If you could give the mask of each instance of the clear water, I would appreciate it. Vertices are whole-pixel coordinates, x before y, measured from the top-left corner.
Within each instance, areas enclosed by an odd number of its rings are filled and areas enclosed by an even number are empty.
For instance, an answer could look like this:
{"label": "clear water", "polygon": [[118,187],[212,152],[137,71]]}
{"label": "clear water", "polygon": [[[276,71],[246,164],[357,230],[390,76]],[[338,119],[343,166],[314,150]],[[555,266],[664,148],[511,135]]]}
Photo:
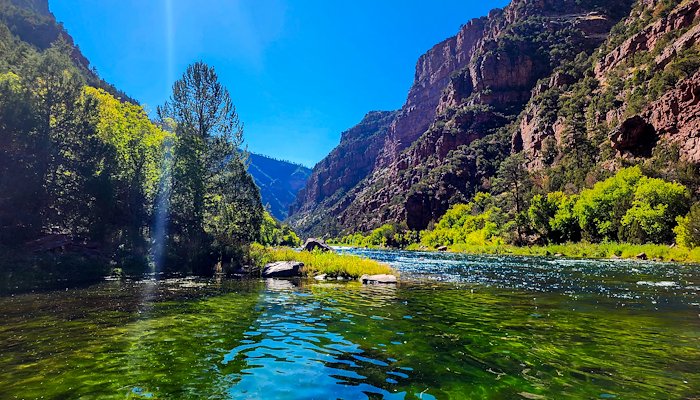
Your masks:
{"label": "clear water", "polygon": [[691,399],[700,398],[700,267],[634,262],[573,261],[504,257],[480,257],[443,254],[352,250],[393,264],[403,275],[399,286],[363,286],[357,283],[271,280],[224,281],[191,279],[126,282],[110,281],[84,288],[0,297],[0,398],[107,399],[141,398],[160,399],[363,399],[367,398],[436,399]]}

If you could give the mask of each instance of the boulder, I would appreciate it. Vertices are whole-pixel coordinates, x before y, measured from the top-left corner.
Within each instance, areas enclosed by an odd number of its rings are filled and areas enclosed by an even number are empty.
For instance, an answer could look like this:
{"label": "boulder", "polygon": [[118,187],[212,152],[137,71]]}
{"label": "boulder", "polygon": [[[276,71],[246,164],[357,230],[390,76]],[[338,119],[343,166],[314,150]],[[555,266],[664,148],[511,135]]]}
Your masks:
{"label": "boulder", "polygon": [[326,274],[315,275],[314,279],[318,281],[322,281],[326,280],[327,276]]}
{"label": "boulder", "polygon": [[380,274],[378,275],[361,275],[360,281],[364,284],[396,284],[397,280],[396,276],[392,275],[384,274]]}
{"label": "boulder", "polygon": [[648,255],[646,253],[642,252],[636,256],[637,259],[642,260],[646,260],[648,259]]}
{"label": "boulder", "polygon": [[301,276],[301,269],[304,265],[303,263],[295,261],[280,261],[278,262],[270,263],[265,266],[262,272],[262,276],[266,278],[277,277],[294,277]]}
{"label": "boulder", "polygon": [[312,238],[307,239],[302,247],[302,250],[307,251],[321,250],[322,251],[328,251],[332,252],[334,250],[329,246],[321,239]]}
{"label": "boulder", "polygon": [[448,247],[446,246],[441,246],[436,249],[441,252],[444,252],[448,251]]}

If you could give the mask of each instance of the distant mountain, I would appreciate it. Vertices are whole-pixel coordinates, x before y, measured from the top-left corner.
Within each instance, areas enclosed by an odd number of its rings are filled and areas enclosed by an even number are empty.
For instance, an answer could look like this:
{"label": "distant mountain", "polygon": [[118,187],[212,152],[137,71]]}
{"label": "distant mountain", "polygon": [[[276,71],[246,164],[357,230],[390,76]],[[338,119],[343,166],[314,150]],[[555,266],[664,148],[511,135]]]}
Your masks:
{"label": "distant mountain", "polygon": [[274,217],[280,220],[287,219],[289,207],[296,197],[299,190],[303,188],[306,184],[307,180],[311,173],[310,169],[301,165],[285,161],[274,159],[266,156],[250,153],[250,164],[247,170],[253,177],[260,189],[263,203]]}

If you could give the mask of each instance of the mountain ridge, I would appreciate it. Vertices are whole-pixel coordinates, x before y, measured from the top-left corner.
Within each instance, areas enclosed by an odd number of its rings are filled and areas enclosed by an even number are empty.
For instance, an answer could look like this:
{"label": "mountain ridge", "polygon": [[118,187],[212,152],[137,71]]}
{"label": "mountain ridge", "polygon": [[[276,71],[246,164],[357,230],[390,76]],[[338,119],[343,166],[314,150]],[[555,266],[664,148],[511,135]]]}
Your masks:
{"label": "mountain ridge", "polygon": [[297,193],[303,188],[312,170],[302,165],[282,160],[278,160],[268,156],[254,153],[249,153],[249,159],[248,172],[250,173],[260,190],[263,203],[271,214],[280,221],[287,219],[289,207],[296,197]]}
{"label": "mountain ridge", "polygon": [[[488,16],[474,19],[462,26],[457,35],[440,42],[418,59],[414,81],[404,105],[383,135],[383,143],[372,170],[355,185],[333,199],[298,197],[289,222],[303,234],[332,235],[371,230],[385,223],[405,224],[407,229],[422,230],[440,218],[451,205],[469,201],[477,191],[489,191],[501,161],[521,151],[526,157],[528,168],[545,176],[555,188],[567,188],[563,170],[571,162],[579,139],[588,143],[591,162],[570,168],[579,170],[581,177],[569,182],[568,191],[575,193],[626,162],[642,162],[644,158],[630,150],[645,140],[654,142],[642,152],[648,159],[657,143],[674,142],[681,148],[681,156],[692,161],[700,157],[695,137],[697,123],[691,111],[696,109],[694,98],[697,77],[683,81],[684,87],[662,89],[654,106],[648,98],[642,109],[615,115],[620,110],[601,103],[628,105],[629,101],[607,99],[620,93],[601,95],[608,81],[603,65],[623,62],[652,53],[666,65],[672,65],[681,54],[697,47],[698,13],[694,5],[698,1],[541,1],[515,0],[505,8],[491,11]],[[310,210],[328,214],[325,221],[309,218]],[[626,86],[644,85],[620,73]],[[605,109],[605,116],[593,119],[594,107]],[[322,163],[340,163],[333,151]],[[654,126],[651,140],[643,136],[649,125]],[[573,111],[578,94],[581,110]],[[677,111],[679,103],[687,106],[685,113]],[[545,163],[541,154],[543,147],[549,154]],[[598,89],[583,90],[587,83]],[[342,139],[338,147],[348,147]],[[312,174],[310,182],[321,178]],[[556,98],[549,92],[556,87]],[[325,175],[326,180],[338,177]]]}

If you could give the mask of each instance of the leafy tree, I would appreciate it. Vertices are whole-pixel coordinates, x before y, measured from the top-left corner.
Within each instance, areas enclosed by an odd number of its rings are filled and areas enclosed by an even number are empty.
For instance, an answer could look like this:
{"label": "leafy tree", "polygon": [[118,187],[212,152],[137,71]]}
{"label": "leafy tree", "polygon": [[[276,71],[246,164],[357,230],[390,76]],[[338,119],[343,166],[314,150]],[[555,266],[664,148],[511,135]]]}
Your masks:
{"label": "leafy tree", "polygon": [[219,260],[234,247],[251,242],[258,238],[263,212],[259,191],[245,169],[245,155],[241,150],[243,143],[243,128],[227,89],[219,82],[215,70],[202,62],[198,62],[189,66],[181,79],[174,84],[172,96],[164,106],[158,108],[158,115],[163,121],[168,119],[174,121],[176,137],[172,177],[171,210],[172,233],[179,252],[193,265],[207,263],[211,256],[207,249],[211,244]]}
{"label": "leafy tree", "polygon": [[517,242],[522,244],[524,231],[525,215],[527,211],[527,206],[528,197],[532,189],[532,181],[526,166],[526,160],[522,152],[509,157],[501,163],[494,181],[494,187],[496,191],[505,195],[507,200],[507,207],[512,210],[512,218],[516,223]]}
{"label": "leafy tree", "polygon": [[687,188],[682,185],[653,178],[643,177],[639,182],[635,190],[632,206],[623,217],[621,223],[622,228],[620,238],[638,243],[652,242],[657,243],[664,243],[673,241],[673,229],[676,224],[676,218],[685,214],[688,210],[688,205],[690,198]]}
{"label": "leafy tree", "polygon": [[676,221],[678,224],[674,231],[676,235],[676,243],[681,246],[688,248],[694,248],[700,246],[700,203],[695,203],[691,208],[689,213],[685,216],[678,217]]}
{"label": "leafy tree", "polygon": [[97,123],[97,134],[102,141],[110,146],[110,152],[102,164],[101,174],[107,176],[103,188],[103,197],[102,208],[99,212],[105,226],[109,226],[117,232],[115,240],[135,244],[143,239],[142,231],[150,219],[159,181],[162,173],[165,142],[171,135],[151,122],[142,107],[126,102],[121,102],[102,89],[86,87],[85,94],[97,101],[99,112],[99,119]]}
{"label": "leafy tree", "polygon": [[580,229],[578,225],[578,221],[573,212],[573,207],[576,202],[576,196],[568,196],[562,192],[551,192],[546,195],[535,195],[532,199],[528,210],[528,214],[531,226],[546,242],[560,243],[570,241],[576,241],[580,239]]}
{"label": "leafy tree", "polygon": [[263,221],[261,225],[260,242],[261,244],[271,246],[301,246],[301,241],[294,231],[287,224],[282,224],[273,217],[266,211],[263,216]]}
{"label": "leafy tree", "polygon": [[477,195],[478,201],[466,204],[459,204],[450,208],[438,222],[433,230],[425,233],[421,239],[423,244],[434,247],[458,244],[477,245],[487,245],[497,238],[501,231],[498,227],[502,225],[500,218],[501,210],[493,205],[491,195]]}
{"label": "leafy tree", "polygon": [[582,191],[574,208],[574,212],[586,238],[593,240],[616,240],[621,226],[621,221],[627,210],[631,208],[634,197],[634,192],[637,184],[643,175],[639,166],[620,170],[615,176],[597,184],[591,189]]}

